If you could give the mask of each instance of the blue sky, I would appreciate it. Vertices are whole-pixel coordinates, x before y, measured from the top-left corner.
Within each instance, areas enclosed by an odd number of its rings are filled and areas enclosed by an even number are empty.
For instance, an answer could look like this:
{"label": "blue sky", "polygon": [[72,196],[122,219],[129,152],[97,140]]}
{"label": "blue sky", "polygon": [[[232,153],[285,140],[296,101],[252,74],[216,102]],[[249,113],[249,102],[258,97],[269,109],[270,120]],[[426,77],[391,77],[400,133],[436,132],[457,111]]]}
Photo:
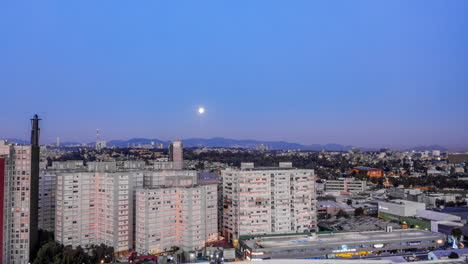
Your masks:
{"label": "blue sky", "polygon": [[[37,112],[42,118],[42,142],[51,142],[59,135],[63,141],[92,141],[98,127],[104,139],[123,139],[135,137],[148,137],[165,139],[218,136],[241,139],[285,140],[303,143],[337,143],[361,146],[398,146],[438,144],[454,148],[468,146],[468,2],[463,0],[443,1],[419,0],[355,1],[275,1],[271,0],[207,1],[10,1],[0,4],[0,84],[1,93],[0,137],[29,138],[29,117]],[[196,112],[198,106],[206,107],[206,114],[200,117]]]}

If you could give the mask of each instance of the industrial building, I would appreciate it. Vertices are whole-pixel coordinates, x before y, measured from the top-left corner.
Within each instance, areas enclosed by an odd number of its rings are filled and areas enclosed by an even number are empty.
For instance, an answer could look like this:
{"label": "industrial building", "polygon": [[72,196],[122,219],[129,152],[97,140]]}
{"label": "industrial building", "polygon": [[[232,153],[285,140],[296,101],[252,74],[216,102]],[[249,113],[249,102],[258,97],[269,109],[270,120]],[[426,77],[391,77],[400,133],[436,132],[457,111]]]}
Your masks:
{"label": "industrial building", "polygon": [[272,259],[316,258],[330,259],[331,258],[355,258],[366,257],[389,256],[393,253],[399,253],[416,250],[433,250],[443,245],[445,241],[445,236],[441,234],[419,229],[393,230],[384,231],[352,232],[311,235],[266,236],[250,237],[243,239],[239,242],[239,248],[244,257],[251,260]]}
{"label": "industrial building", "polygon": [[238,238],[244,235],[267,234],[299,233],[306,232],[311,233],[316,232],[317,228],[316,216],[315,175],[313,170],[297,169],[292,167],[292,162],[279,163],[279,167],[254,167],[254,163],[242,163],[240,169],[227,169],[222,171],[223,187],[223,203],[224,209],[223,220],[224,224],[223,233],[228,240],[235,243]]}
{"label": "industrial building", "polygon": [[388,201],[379,201],[378,204],[379,212],[379,216],[384,217],[382,216],[386,215],[401,217],[412,217],[416,215],[417,211],[426,209],[426,205],[423,203],[416,202],[404,200],[390,200]]}

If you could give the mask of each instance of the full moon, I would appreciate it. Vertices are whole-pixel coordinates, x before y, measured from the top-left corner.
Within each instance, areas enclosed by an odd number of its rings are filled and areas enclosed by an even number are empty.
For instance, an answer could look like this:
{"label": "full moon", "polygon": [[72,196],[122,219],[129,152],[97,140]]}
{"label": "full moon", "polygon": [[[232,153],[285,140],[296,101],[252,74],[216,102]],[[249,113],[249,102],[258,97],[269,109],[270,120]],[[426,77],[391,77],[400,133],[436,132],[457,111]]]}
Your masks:
{"label": "full moon", "polygon": [[199,107],[198,110],[199,115],[200,114],[204,114],[205,112],[205,108],[203,107]]}

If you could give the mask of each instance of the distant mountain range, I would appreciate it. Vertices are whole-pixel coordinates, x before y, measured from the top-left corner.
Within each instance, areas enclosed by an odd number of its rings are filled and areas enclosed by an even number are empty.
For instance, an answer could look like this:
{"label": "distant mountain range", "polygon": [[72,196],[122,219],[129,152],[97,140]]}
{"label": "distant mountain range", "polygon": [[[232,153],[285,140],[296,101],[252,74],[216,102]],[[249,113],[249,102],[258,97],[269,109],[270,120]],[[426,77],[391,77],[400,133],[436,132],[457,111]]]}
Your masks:
{"label": "distant mountain range", "polygon": [[[362,148],[349,145],[333,144],[323,144],[325,145],[317,144],[307,145],[282,141],[243,140],[231,139],[219,137],[213,138],[191,138],[182,140],[185,147],[189,148],[192,147],[214,147],[237,148],[244,148],[251,149],[256,148],[262,145],[270,149],[297,150],[319,151],[323,149],[330,151],[347,151],[353,148],[358,148],[363,151],[368,151],[379,150],[376,148]],[[112,140],[107,142],[108,146],[124,147],[138,145],[150,145],[152,141],[156,144],[162,143],[166,148],[170,143],[172,141],[166,141],[157,139],[139,138],[134,138],[127,140]],[[436,145],[429,146],[418,146],[410,148],[398,149],[400,151],[426,151],[437,150],[446,151],[448,148]],[[29,144],[29,141],[17,139],[6,139],[10,142],[14,142],[20,144]],[[62,142],[61,145],[77,145],[82,143],[76,142]],[[87,145],[94,145],[96,142],[91,142]]]}
{"label": "distant mountain range", "polygon": [[[216,138],[210,138],[206,139],[202,138],[191,138],[182,140],[184,147],[190,148],[191,147],[215,147],[238,148],[247,148],[249,149],[256,148],[262,145],[270,149],[301,150],[320,150],[324,149],[328,150],[345,151],[350,149],[353,147],[336,144],[331,144],[321,145],[317,144],[311,145],[306,145],[295,143],[280,141],[270,141],[248,140],[241,140],[222,138],[218,137]],[[156,144],[162,143],[165,147],[169,145],[171,141],[164,141],[157,139],[135,138],[128,140],[112,140],[107,143],[108,146],[126,147],[126,146],[135,144],[148,145],[153,141]]]}

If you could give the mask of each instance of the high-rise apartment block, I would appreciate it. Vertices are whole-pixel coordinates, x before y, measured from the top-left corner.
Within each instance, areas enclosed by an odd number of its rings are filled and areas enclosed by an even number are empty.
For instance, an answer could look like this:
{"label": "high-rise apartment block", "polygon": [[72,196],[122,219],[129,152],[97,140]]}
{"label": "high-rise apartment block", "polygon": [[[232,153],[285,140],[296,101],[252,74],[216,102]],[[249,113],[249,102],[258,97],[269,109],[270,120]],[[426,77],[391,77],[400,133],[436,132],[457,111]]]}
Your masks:
{"label": "high-rise apartment block", "polygon": [[38,228],[45,231],[54,232],[55,224],[55,212],[56,192],[57,176],[53,171],[47,170],[45,164],[40,170],[39,177],[39,196],[38,219]]}
{"label": "high-rise apartment block", "polygon": [[291,163],[286,162],[277,167],[254,167],[253,163],[243,163],[240,169],[227,169],[222,171],[223,185],[223,198],[224,212],[223,216],[224,226],[223,234],[230,241],[234,241],[243,235],[317,232],[315,185],[315,176],[313,170],[299,169],[293,168]]}
{"label": "high-rise apartment block", "polygon": [[35,255],[37,249],[38,235],[38,209],[39,155],[39,119],[36,115],[32,120],[31,145],[19,146],[20,145],[9,144],[5,141],[0,141],[0,185],[2,193],[1,198],[2,202],[0,211],[1,210],[3,214],[2,223],[2,238],[0,259],[1,263],[20,264],[31,262]]}
{"label": "high-rise apartment block", "polygon": [[177,140],[173,142],[172,142],[169,147],[169,160],[175,164],[175,169],[182,169],[183,167],[183,145],[181,140]]}
{"label": "high-rise apartment block", "polygon": [[2,263],[27,263],[29,259],[30,249],[30,209],[31,167],[31,146],[19,146],[3,144],[0,151],[3,155],[4,165],[4,177],[3,182],[4,186],[3,221],[3,244],[2,242],[3,256]]}
{"label": "high-rise apartment block", "polygon": [[143,253],[153,253],[162,252],[168,250],[173,246],[177,246],[186,251],[191,251],[203,248],[207,242],[218,240],[217,217],[217,184],[204,185],[181,186],[146,188],[137,191],[136,212],[136,251]]}
{"label": "high-rise apartment block", "polygon": [[56,240],[65,245],[70,245],[74,247],[80,246],[85,247],[102,243],[114,247],[115,251],[125,251],[132,248],[133,234],[133,202],[134,198],[133,189],[143,183],[143,173],[136,171],[119,171],[115,162],[90,162],[86,168],[66,172],[62,171],[56,172],[57,178],[56,215],[55,230]]}
{"label": "high-rise apartment block", "polygon": [[55,230],[56,240],[65,245],[85,247],[101,243],[113,247],[116,252],[135,250],[140,253],[157,253],[176,246],[189,250],[200,249],[207,242],[218,239],[217,218],[217,184],[197,184],[197,171],[181,170],[182,166],[174,166],[177,160],[172,162],[140,161],[110,162],[88,162],[85,166],[82,161],[54,162],[48,173],[57,175],[56,209]]}

